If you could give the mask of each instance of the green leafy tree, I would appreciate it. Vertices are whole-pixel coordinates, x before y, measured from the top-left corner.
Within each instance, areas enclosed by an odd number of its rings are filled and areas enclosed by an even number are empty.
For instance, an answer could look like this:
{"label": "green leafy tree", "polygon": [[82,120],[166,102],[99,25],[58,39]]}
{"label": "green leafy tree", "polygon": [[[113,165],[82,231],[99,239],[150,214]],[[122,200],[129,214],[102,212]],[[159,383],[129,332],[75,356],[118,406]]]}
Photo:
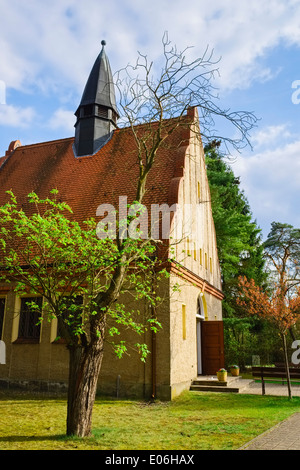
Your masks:
{"label": "green leafy tree", "polygon": [[[267,263],[266,267],[269,274],[270,285],[273,286],[279,283],[282,287],[282,295],[287,299],[292,299],[298,292],[300,281],[300,229],[294,228],[292,225],[278,222],[272,222],[270,231],[266,240],[263,245],[265,258]],[[296,340],[295,331],[297,327],[297,322],[289,330],[292,341]],[[248,279],[252,278],[249,275]]]}
{"label": "green leafy tree", "polygon": [[264,318],[276,326],[282,340],[283,350],[283,356],[285,367],[289,397],[292,397],[290,380],[288,350],[286,338],[288,331],[291,331],[299,319],[300,311],[300,274],[299,270],[300,262],[300,229],[295,229],[292,225],[275,222],[271,223],[271,230],[264,244],[263,243],[265,256],[268,261],[267,267],[270,273],[268,287],[264,290],[253,281],[255,280],[244,277],[239,278],[240,292],[240,296],[237,301],[246,307],[249,314]]}
{"label": "green leafy tree", "polygon": [[[117,356],[121,357],[128,348],[124,339],[118,340],[123,327],[130,328],[139,335],[149,328],[155,331],[161,326],[155,318],[143,318],[137,310],[128,311],[119,298],[123,292],[130,289],[131,293],[136,300],[147,298],[153,305],[156,300],[152,293],[152,276],[155,264],[155,245],[149,240],[129,238],[120,251],[112,237],[99,237],[99,227],[93,219],[86,221],[82,227],[72,219],[72,209],[65,203],[56,200],[57,191],[53,191],[52,197],[42,200],[34,193],[28,195],[28,204],[26,213],[20,208],[14,195],[10,191],[10,201],[0,208],[0,255],[2,268],[0,278],[5,282],[12,283],[18,295],[29,293],[43,297],[44,301],[43,307],[48,319],[57,318],[60,333],[66,341],[69,352],[69,377],[67,423],[67,434],[83,436],[90,432],[92,412],[98,378],[102,362],[104,341],[108,340],[113,344]],[[148,353],[147,344],[137,342],[135,345],[144,361]],[[32,306],[39,310],[38,304]]]}

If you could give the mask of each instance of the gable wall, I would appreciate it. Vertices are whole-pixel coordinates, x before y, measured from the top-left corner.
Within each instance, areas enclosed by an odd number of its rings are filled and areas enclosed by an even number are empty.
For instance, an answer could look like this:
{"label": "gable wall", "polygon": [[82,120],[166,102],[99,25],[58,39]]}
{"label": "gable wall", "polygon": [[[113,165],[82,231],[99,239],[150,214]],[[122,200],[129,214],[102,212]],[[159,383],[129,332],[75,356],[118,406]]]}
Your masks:
{"label": "gable wall", "polygon": [[[183,175],[178,188],[178,204],[183,215],[182,230],[178,231],[183,235],[177,238],[174,224],[172,234],[177,240],[174,248],[175,254],[175,259],[181,264],[197,275],[206,280],[218,289],[221,289],[221,281],[215,231],[211,208],[211,203],[209,186],[207,177],[204,152],[200,136],[199,127],[197,123],[194,127],[196,132],[191,132],[190,144],[187,148],[183,163]],[[172,222],[177,226],[176,217]]]}
{"label": "gable wall", "polygon": [[[171,395],[175,396],[183,390],[189,388],[191,381],[197,377],[197,340],[196,325],[197,303],[199,295],[202,295],[204,321],[222,321],[222,302],[220,270],[217,249],[215,231],[210,202],[210,194],[206,170],[204,153],[201,141],[199,137],[199,129],[196,125],[196,131],[192,137],[185,155],[183,175],[179,185],[178,196],[178,204],[182,207],[184,212],[188,204],[192,205],[192,218],[183,216],[184,222],[188,227],[181,240],[177,242],[174,248],[175,259],[182,267],[173,269],[170,281],[170,329]],[[190,235],[189,220],[192,220],[193,236]]]}

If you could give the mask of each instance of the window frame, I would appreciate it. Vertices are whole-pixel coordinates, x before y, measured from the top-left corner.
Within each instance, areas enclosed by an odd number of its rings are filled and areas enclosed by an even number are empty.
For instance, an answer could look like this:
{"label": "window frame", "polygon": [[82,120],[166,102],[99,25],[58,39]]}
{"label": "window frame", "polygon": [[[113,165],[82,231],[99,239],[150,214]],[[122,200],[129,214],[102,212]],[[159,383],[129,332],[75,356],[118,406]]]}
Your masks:
{"label": "window frame", "polygon": [[[19,297],[18,321],[17,330],[17,336],[14,343],[38,344],[40,342],[41,334],[41,324],[37,325],[38,319],[42,316],[43,310],[43,297],[30,295],[30,296]],[[26,302],[34,301],[38,303],[36,299],[40,299],[40,311],[34,312],[30,312],[30,307],[26,305]],[[33,328],[33,334],[29,334],[29,328]],[[31,315],[33,315],[32,318],[27,318]],[[32,327],[31,323],[35,322],[36,321]],[[24,319],[24,314],[26,316]],[[21,330],[23,329],[24,333]]]}
{"label": "window frame", "polygon": [[1,312],[1,305],[0,308],[0,340],[2,339],[4,330],[4,323],[6,310],[7,300],[6,296],[0,296],[0,304],[2,300],[4,301],[4,305],[3,312]]}

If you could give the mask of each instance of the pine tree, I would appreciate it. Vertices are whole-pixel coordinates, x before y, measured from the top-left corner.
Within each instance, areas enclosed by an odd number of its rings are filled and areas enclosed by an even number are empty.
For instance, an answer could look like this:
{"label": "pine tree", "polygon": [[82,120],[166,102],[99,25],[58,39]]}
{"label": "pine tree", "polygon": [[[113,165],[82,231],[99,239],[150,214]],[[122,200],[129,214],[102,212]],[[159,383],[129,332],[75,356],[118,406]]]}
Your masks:
{"label": "pine tree", "polygon": [[247,318],[244,309],[235,302],[238,294],[238,280],[240,276],[254,279],[257,285],[263,286],[267,277],[264,267],[263,247],[261,234],[261,230],[253,219],[248,201],[244,193],[240,188],[240,180],[235,175],[231,167],[222,157],[219,152],[220,142],[215,141],[205,147],[205,152],[207,172],[211,195],[212,210],[216,233],[219,259],[222,278],[222,286],[225,297],[223,303],[223,316],[224,320],[226,353],[228,359],[239,360],[242,366],[244,362],[250,346],[249,341],[253,345],[253,330],[262,330],[263,326],[257,324],[257,320]]}

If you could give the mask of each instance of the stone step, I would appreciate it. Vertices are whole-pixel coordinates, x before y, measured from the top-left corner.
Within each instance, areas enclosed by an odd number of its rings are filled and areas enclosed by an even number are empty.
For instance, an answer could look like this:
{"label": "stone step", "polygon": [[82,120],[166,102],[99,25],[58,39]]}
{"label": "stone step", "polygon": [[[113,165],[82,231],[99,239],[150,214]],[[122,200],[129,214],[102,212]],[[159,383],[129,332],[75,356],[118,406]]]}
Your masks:
{"label": "stone step", "polygon": [[227,381],[209,380],[202,380],[196,379],[198,380],[195,380],[191,383],[194,385],[214,386],[217,387],[221,386],[225,386],[229,383]]}
{"label": "stone step", "polygon": [[194,385],[192,384],[190,388],[191,391],[201,391],[220,392],[239,393],[239,388],[235,387],[229,387],[226,385],[217,385],[219,386],[211,385]]}
{"label": "stone step", "polygon": [[204,385],[214,385],[216,386],[230,384],[238,382],[242,379],[241,378],[240,376],[233,377],[229,376],[226,381],[219,381],[216,377],[212,376],[208,377],[200,377],[196,378],[193,382],[193,384]]}
{"label": "stone step", "polygon": [[216,377],[199,377],[192,382],[190,389],[192,391],[201,391],[220,392],[224,392],[239,393],[239,391],[247,387],[253,380],[243,380],[240,376],[234,377],[228,376],[226,382],[218,381]]}

